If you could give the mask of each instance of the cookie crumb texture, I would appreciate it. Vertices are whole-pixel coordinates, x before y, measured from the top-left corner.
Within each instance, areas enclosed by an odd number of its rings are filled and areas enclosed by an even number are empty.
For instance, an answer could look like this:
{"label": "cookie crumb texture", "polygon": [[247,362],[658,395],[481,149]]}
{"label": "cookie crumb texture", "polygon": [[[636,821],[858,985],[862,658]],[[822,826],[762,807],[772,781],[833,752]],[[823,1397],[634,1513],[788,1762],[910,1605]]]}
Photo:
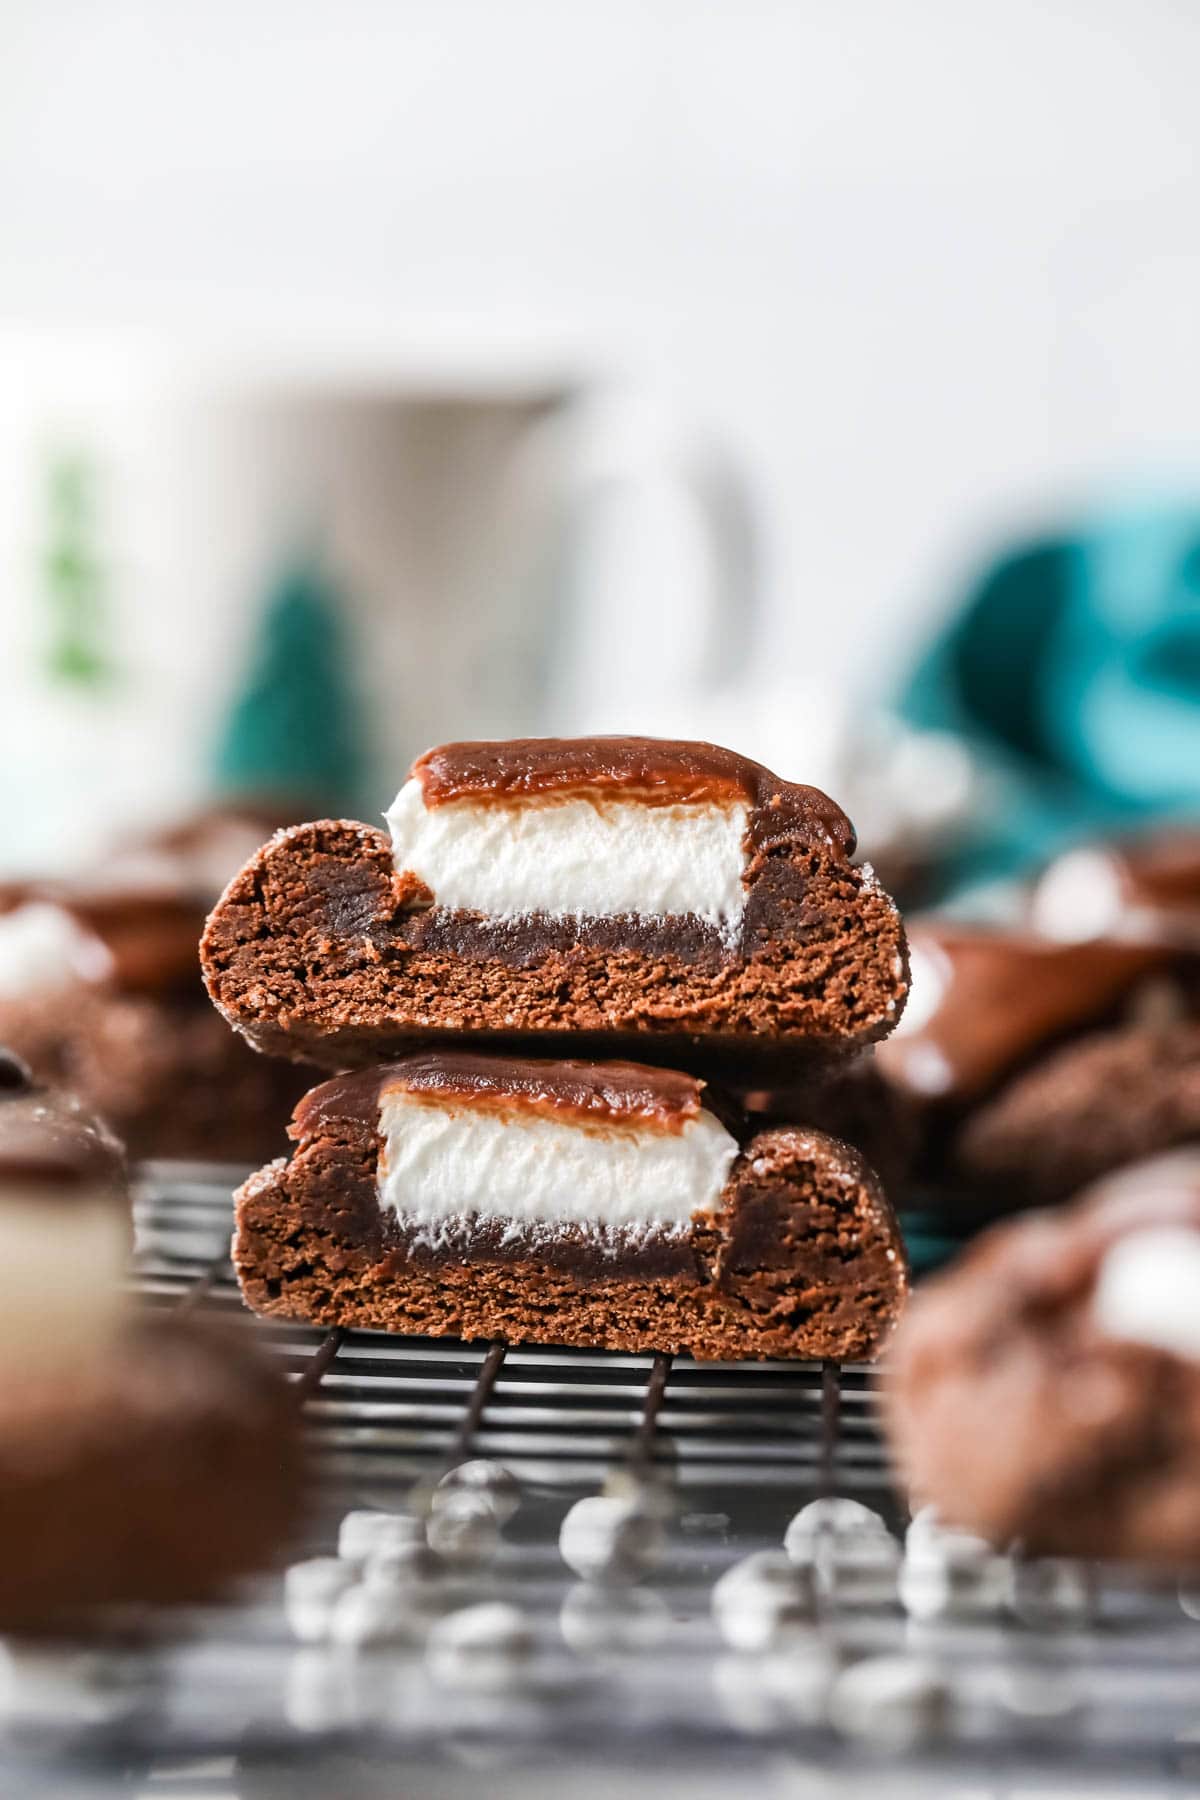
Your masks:
{"label": "cookie crumb texture", "polygon": [[909,1280],[899,1230],[879,1183],[856,1152],[816,1132],[780,1128],[757,1136],[735,1163],[718,1212],[702,1217],[656,1266],[653,1255],[596,1257],[565,1238],[560,1247],[479,1244],[456,1255],[433,1252],[407,1241],[394,1216],[380,1208],[376,1190],[378,1137],[362,1120],[333,1118],[304,1138],[290,1160],[281,1159],[251,1177],[238,1194],[234,1259],[246,1300],[257,1312],[329,1325],[376,1328],[403,1334],[545,1343],[626,1351],[689,1352],[698,1359],[791,1358],[867,1359],[875,1355],[903,1306]]}
{"label": "cookie crumb texture", "polygon": [[697,1037],[744,1048],[848,1050],[880,1038],[896,1024],[907,990],[907,954],[899,913],[868,869],[851,864],[835,846],[780,845],[755,853],[747,872],[748,891],[740,942],[731,949],[699,920],[641,918],[488,920],[480,915],[413,909],[411,883],[395,871],[386,834],[351,822],[318,822],[278,834],[233,881],[208,922],[201,948],[209,994],[230,1022],[261,1050],[337,1069],[374,1061],[444,1034],[619,1036],[640,1041],[639,1053]]}

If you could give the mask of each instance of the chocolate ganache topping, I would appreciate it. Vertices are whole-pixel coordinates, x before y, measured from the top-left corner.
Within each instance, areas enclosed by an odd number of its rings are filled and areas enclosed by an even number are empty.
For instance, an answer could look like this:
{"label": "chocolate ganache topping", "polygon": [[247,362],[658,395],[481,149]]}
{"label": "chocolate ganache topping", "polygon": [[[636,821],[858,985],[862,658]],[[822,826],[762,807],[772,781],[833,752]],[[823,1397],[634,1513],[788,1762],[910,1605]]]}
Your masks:
{"label": "chocolate ganache topping", "polygon": [[67,1194],[100,1186],[121,1190],[124,1178],[124,1151],[119,1141],[100,1120],[71,1095],[52,1092],[34,1085],[20,1060],[0,1050],[0,1194],[7,1185],[42,1187]]}
{"label": "chocolate ganache topping", "polygon": [[375,1124],[383,1094],[396,1091],[451,1105],[459,1104],[548,1115],[583,1128],[623,1127],[677,1133],[701,1111],[702,1081],[675,1071],[627,1062],[592,1063],[572,1060],[511,1059],[448,1051],[417,1054],[376,1068],[334,1078],[311,1091],[297,1106],[290,1134],[297,1139],[315,1133],[330,1119],[351,1117]]}
{"label": "chocolate ganache topping", "polygon": [[755,851],[792,840],[832,842],[849,857],[857,847],[853,827],[839,807],[817,788],[783,781],[761,765],[730,750],[702,742],[615,736],[572,739],[551,738],[458,742],[434,748],[417,760],[412,769],[429,807],[465,800],[513,805],[571,796],[633,801],[645,805],[745,804],[749,809],[748,837]]}

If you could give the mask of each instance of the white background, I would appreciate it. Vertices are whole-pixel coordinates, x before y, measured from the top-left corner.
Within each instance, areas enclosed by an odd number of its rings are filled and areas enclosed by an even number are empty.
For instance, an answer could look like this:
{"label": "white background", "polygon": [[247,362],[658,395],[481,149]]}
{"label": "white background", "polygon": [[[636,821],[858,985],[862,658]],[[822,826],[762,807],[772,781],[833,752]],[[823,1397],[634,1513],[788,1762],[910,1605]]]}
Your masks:
{"label": "white background", "polygon": [[818,668],[834,688],[886,682],[915,629],[945,608],[994,543],[1127,480],[1193,468],[1200,422],[1200,11],[1178,0],[857,0],[705,5],[698,0],[565,0],[213,1],[196,4],[4,0],[0,8],[0,321],[139,323],[395,343],[417,366],[552,378],[612,372],[651,386],[735,456],[751,481],[769,629],[755,651],[775,667]]}

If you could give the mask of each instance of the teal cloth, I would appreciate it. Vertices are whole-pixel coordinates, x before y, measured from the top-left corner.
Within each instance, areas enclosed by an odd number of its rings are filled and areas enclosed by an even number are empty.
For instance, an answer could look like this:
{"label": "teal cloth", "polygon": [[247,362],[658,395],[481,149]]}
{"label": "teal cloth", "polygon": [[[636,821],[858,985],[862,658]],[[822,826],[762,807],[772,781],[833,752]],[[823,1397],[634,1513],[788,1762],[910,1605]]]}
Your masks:
{"label": "teal cloth", "polygon": [[996,562],[922,659],[899,695],[898,712],[914,726],[956,732],[967,741],[985,778],[990,798],[962,850],[946,867],[946,889],[1014,875],[1075,841],[1102,833],[1133,831],[1153,820],[1200,820],[1200,505],[1164,500],[1116,508],[1072,532],[1019,546]]}

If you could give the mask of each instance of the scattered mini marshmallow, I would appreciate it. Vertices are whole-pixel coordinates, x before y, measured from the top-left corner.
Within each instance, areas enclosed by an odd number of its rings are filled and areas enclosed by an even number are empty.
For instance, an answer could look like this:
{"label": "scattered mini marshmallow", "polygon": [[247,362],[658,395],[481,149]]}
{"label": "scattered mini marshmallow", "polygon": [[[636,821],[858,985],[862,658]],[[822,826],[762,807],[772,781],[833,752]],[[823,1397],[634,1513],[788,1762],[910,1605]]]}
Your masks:
{"label": "scattered mini marshmallow", "polygon": [[794,1563],[813,1562],[819,1547],[832,1539],[847,1540],[853,1537],[885,1538],[891,1543],[891,1535],[883,1518],[868,1506],[844,1496],[811,1501],[795,1514],[785,1531],[784,1548]]}
{"label": "scattered mini marshmallow", "polygon": [[909,1532],[898,1580],[898,1596],[910,1618],[922,1621],[994,1617],[1005,1608],[1010,1594],[1011,1575],[1007,1559],[997,1553],[987,1541],[973,1534],[929,1522],[917,1533]]}
{"label": "scattered mini marshmallow", "polygon": [[1093,1573],[1088,1564],[1068,1558],[1033,1558],[1015,1557],[1008,1564],[1008,1603],[1013,1613],[1025,1624],[1043,1629],[1082,1629],[1090,1624],[1095,1615],[1096,1595]]}
{"label": "scattered mini marshmallow", "polygon": [[339,1558],[325,1556],[294,1563],[286,1569],[284,1577],[284,1611],[291,1633],[302,1643],[318,1643],[327,1639],[333,1611],[341,1597],[356,1581],[357,1573],[353,1565]]}
{"label": "scattered mini marshmallow", "polygon": [[720,1634],[732,1649],[751,1652],[763,1652],[812,1627],[816,1618],[818,1590],[813,1566],[794,1564],[784,1551],[762,1551],[746,1557],[727,1570],[712,1588],[712,1609]]}
{"label": "scattered mini marshmallow", "polygon": [[345,1591],[335,1604],[329,1626],[329,1640],[336,1645],[352,1648],[413,1641],[422,1638],[430,1622],[429,1614],[418,1594],[403,1588],[356,1584]]}
{"label": "scattered mini marshmallow", "polygon": [[339,1527],[337,1550],[340,1557],[354,1564],[363,1564],[372,1557],[424,1539],[424,1527],[421,1521],[408,1514],[366,1510],[357,1510],[346,1513]]}
{"label": "scattered mini marshmallow", "polygon": [[822,1725],[828,1717],[829,1699],[839,1666],[835,1655],[828,1645],[813,1636],[786,1642],[783,1647],[763,1657],[758,1665],[762,1681],[793,1722],[809,1726]]}
{"label": "scattered mini marshmallow", "polygon": [[851,1606],[887,1605],[894,1602],[900,1549],[881,1516],[867,1506],[848,1498],[830,1498],[809,1503],[794,1516],[785,1533],[784,1547],[792,1563],[813,1568],[820,1593],[841,1604]]}
{"label": "scattered mini marshmallow", "polygon": [[918,1508],[912,1515],[905,1532],[904,1547],[906,1554],[932,1536],[949,1528],[937,1507],[931,1504],[927,1504]]}
{"label": "scattered mini marshmallow", "polygon": [[437,1581],[443,1566],[424,1538],[405,1545],[400,1545],[370,1556],[361,1568],[361,1581],[368,1587],[386,1587],[410,1585],[426,1586]]}
{"label": "scattered mini marshmallow", "polygon": [[830,1719],[838,1731],[848,1737],[893,1751],[916,1749],[932,1742],[944,1733],[949,1719],[950,1691],[935,1667],[919,1659],[901,1655],[872,1656],[851,1666],[837,1677],[830,1696]]}
{"label": "scattered mini marshmallow", "polygon": [[289,1660],[284,1678],[283,1711],[289,1724],[303,1733],[324,1733],[362,1726],[368,1715],[368,1697],[360,1678],[362,1663],[357,1659],[348,1659],[339,1651],[324,1645],[296,1650]]}
{"label": "scattered mini marshmallow", "polygon": [[117,1665],[104,1653],[76,1645],[11,1638],[0,1642],[0,1727],[79,1727],[109,1726],[129,1716],[146,1703],[149,1670],[136,1658],[132,1667]]}
{"label": "scattered mini marshmallow", "polygon": [[717,1657],[712,1663],[711,1678],[717,1702],[725,1720],[731,1728],[747,1736],[774,1735],[787,1723],[784,1708],[765,1682],[757,1659],[731,1653]]}
{"label": "scattered mini marshmallow", "polygon": [[519,1607],[499,1602],[489,1602],[458,1610],[439,1620],[430,1631],[427,1652],[428,1665],[434,1678],[445,1685],[468,1687],[494,1691],[516,1685],[525,1677],[535,1646],[534,1632],[526,1615]]}
{"label": "scattered mini marshmallow", "polygon": [[484,1500],[489,1505],[498,1525],[503,1527],[518,1510],[520,1503],[520,1488],[514,1476],[500,1463],[491,1459],[478,1458],[470,1460],[452,1469],[441,1478],[430,1497],[430,1508],[435,1512],[443,1508],[449,1496],[466,1493]]}
{"label": "scattered mini marshmallow", "polygon": [[571,1650],[580,1655],[598,1655],[644,1651],[660,1643],[670,1626],[670,1611],[660,1595],[647,1589],[602,1587],[579,1581],[569,1589],[560,1608],[559,1623],[563,1639]]}
{"label": "scattered mini marshmallow", "polygon": [[1017,1717],[1021,1722],[1036,1721],[1043,1727],[1050,1722],[1068,1720],[1081,1712],[1086,1704],[1086,1675],[1081,1679],[1081,1671],[1066,1664],[1051,1664],[1041,1659],[1032,1664],[1018,1657],[998,1665],[991,1686],[991,1697],[1004,1711]]}
{"label": "scattered mini marshmallow", "polygon": [[488,1498],[467,1489],[447,1492],[424,1524],[429,1548],[445,1562],[456,1568],[473,1568],[487,1562],[495,1555],[500,1543],[500,1529],[495,1512]]}
{"label": "scattered mini marshmallow", "polygon": [[559,1551],[566,1565],[584,1581],[620,1585],[636,1582],[658,1562],[664,1547],[664,1535],[661,1518],[643,1509],[639,1500],[600,1494],[577,1501],[565,1516],[559,1534]]}

